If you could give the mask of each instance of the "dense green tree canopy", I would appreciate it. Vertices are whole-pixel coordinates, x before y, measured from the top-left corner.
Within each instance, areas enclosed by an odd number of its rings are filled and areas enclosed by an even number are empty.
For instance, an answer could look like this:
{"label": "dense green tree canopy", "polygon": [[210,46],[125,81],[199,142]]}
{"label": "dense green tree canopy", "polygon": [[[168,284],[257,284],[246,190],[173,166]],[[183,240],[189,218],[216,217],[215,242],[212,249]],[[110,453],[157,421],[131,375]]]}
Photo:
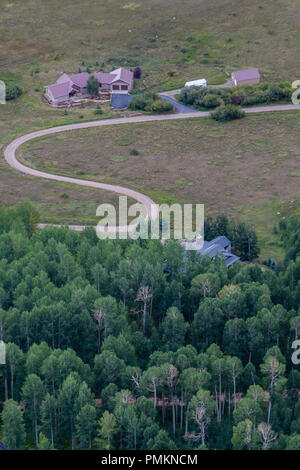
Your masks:
{"label": "dense green tree canopy", "polygon": [[[0,206],[0,337],[6,344],[6,365],[0,365],[0,401],[4,403],[1,412],[0,440],[10,449],[38,449],[199,449],[298,449],[300,437],[300,374],[292,360],[292,342],[300,337],[300,217],[294,217],[279,224],[285,258],[282,263],[253,264],[237,263],[226,270],[223,260],[184,253],[182,246],[174,241],[104,241],[98,239],[93,228],[77,233],[64,228],[47,227],[43,230],[37,229],[38,215],[29,203],[24,202],[14,209]],[[256,236],[249,227],[221,216],[207,220],[207,232],[212,237],[222,234],[232,236],[233,245],[243,259],[254,259],[258,253]]]}

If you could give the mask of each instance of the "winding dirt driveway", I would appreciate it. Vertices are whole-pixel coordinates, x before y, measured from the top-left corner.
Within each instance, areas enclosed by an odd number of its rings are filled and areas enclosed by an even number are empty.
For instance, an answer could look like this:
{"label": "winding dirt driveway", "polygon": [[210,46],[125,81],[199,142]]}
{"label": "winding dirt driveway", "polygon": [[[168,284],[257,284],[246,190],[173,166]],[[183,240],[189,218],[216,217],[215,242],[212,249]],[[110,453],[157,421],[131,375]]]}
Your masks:
{"label": "winding dirt driveway", "polygon": [[[119,118],[65,125],[41,130],[30,133],[17,138],[10,143],[6,148],[4,152],[4,156],[7,163],[14,169],[29,175],[41,178],[88,187],[110,191],[127,196],[134,199],[145,206],[149,218],[153,219],[157,217],[157,207],[154,201],[149,197],[141,193],[125,187],[69,177],[43,172],[26,166],[19,162],[16,157],[16,150],[24,143],[36,138],[57,133],[79,129],[135,123],[197,118],[209,116],[210,112],[193,112],[189,113],[184,113],[167,115],[149,116],[144,115],[126,118]],[[287,104],[286,105],[263,106],[243,109],[247,113],[256,113],[278,111],[300,110],[300,105]],[[110,227],[114,231],[128,231],[128,226]],[[83,230],[86,226],[78,225],[74,225],[69,228],[76,230]],[[40,224],[40,228],[46,227],[46,224]]]}

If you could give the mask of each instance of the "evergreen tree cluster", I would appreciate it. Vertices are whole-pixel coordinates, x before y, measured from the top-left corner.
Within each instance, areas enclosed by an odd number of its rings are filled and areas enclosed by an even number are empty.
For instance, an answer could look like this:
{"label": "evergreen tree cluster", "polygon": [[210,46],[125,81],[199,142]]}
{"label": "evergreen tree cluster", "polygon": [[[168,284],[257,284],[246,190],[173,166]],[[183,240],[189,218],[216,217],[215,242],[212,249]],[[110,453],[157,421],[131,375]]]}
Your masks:
{"label": "evergreen tree cluster", "polygon": [[[49,227],[37,230],[38,213],[26,202],[14,209],[0,207],[0,339],[6,343],[6,365],[0,365],[0,401],[4,402],[1,412],[0,440],[10,449],[145,449],[149,450],[186,449],[300,449],[300,371],[291,363],[292,342],[300,336],[300,218],[293,217],[279,226],[287,258],[274,269],[256,264],[237,263],[227,270],[222,259],[212,261],[193,252],[186,255],[180,245],[173,241],[99,241],[93,228],[78,233],[65,228]],[[238,229],[238,225],[219,218],[206,224],[212,236],[228,233]]]}

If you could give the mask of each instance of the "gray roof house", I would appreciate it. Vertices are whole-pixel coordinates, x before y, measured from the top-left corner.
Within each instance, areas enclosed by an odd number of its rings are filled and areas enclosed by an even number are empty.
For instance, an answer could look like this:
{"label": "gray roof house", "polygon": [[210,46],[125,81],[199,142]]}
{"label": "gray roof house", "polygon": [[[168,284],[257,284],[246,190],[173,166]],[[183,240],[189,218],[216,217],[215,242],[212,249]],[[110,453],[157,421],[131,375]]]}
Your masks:
{"label": "gray roof house", "polygon": [[226,268],[230,266],[240,259],[238,256],[234,255],[231,251],[231,242],[226,236],[220,236],[208,242],[204,240],[203,247],[198,251],[202,256],[209,255],[213,260],[217,255],[225,259]]}
{"label": "gray roof house", "polygon": [[223,236],[219,236],[214,239],[210,241],[204,241],[202,246],[197,243],[197,241],[193,242],[196,252],[202,256],[209,255],[212,260],[213,260],[218,256],[224,259],[226,267],[227,268],[239,260],[240,258],[231,252],[231,242],[227,237]]}

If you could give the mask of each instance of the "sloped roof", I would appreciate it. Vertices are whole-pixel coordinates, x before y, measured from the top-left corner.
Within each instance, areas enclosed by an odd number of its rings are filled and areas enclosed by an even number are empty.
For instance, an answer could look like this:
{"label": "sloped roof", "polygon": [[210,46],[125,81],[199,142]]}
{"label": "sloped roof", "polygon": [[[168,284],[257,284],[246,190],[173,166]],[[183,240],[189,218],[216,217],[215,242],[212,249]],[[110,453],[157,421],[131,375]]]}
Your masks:
{"label": "sloped roof", "polygon": [[51,92],[54,98],[55,99],[64,96],[68,95],[70,93],[72,86],[71,82],[69,81],[61,83],[50,85],[47,87]]}
{"label": "sloped roof", "polygon": [[121,80],[129,84],[132,84],[133,80],[133,72],[123,68],[121,68],[114,70],[112,73],[116,76],[113,82],[120,80]]}
{"label": "sloped roof", "polygon": [[209,255],[212,257],[216,256],[222,249],[218,244],[214,243],[210,244],[206,244],[208,245],[204,246],[199,250],[198,250],[203,256],[205,255]]}
{"label": "sloped roof", "polygon": [[243,81],[255,79],[259,79],[260,78],[260,74],[257,68],[253,68],[251,69],[241,70],[233,72],[233,74],[234,78],[238,81]]}
{"label": "sloped roof", "polygon": [[64,73],[57,79],[56,84],[60,83],[64,83],[65,82],[70,81],[70,76],[68,74]]}
{"label": "sloped roof", "polygon": [[133,72],[123,68],[119,68],[109,73],[105,73],[100,71],[90,74],[87,72],[83,72],[71,75],[65,73],[60,76],[57,81],[56,84],[48,86],[50,89],[54,97],[57,98],[65,93],[57,95],[57,93],[61,93],[61,90],[65,90],[65,88],[53,88],[59,85],[64,85],[66,88],[66,83],[69,83],[70,91],[73,84],[74,85],[80,88],[86,88],[89,77],[92,75],[101,83],[106,84],[110,84],[116,81],[120,80],[132,86],[133,80]]}
{"label": "sloped roof", "polygon": [[117,75],[113,73],[107,73],[99,72],[95,72],[94,75],[101,84],[110,84],[113,82]]}
{"label": "sloped roof", "polygon": [[219,236],[214,239],[210,241],[204,241],[202,246],[199,250],[195,241],[193,244],[195,247],[197,252],[202,256],[209,255],[212,259],[218,256],[224,258],[226,267],[230,266],[240,259],[240,258],[229,251],[225,249],[232,244],[227,237],[223,236]]}
{"label": "sloped roof", "polygon": [[81,88],[82,88],[86,87],[88,79],[89,79],[90,75],[88,72],[84,72],[73,75],[69,75],[70,80],[74,83],[73,84]]}
{"label": "sloped roof", "polygon": [[225,258],[225,264],[227,268],[236,262],[240,260],[241,259],[237,256],[229,252],[223,251],[219,254]]}
{"label": "sloped roof", "polygon": [[225,236],[218,236],[210,242],[207,243],[216,243],[223,248],[227,247],[232,244],[231,243],[229,239]]}

